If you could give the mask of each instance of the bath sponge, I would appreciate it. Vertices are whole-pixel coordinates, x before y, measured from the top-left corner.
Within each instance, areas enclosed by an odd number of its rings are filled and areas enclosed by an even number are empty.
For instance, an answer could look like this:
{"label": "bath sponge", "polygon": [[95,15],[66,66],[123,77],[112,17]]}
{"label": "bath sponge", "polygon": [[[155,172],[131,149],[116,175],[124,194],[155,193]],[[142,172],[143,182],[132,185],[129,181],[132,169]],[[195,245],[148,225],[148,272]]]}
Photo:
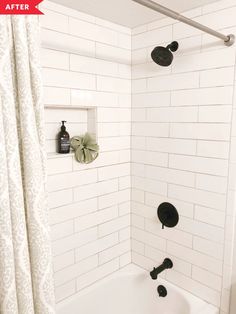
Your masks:
{"label": "bath sponge", "polygon": [[83,136],[76,136],[71,139],[71,146],[72,148],[75,152],[75,157],[77,161],[81,163],[88,164],[92,162],[98,157],[99,153],[99,147],[97,143],[96,144],[96,139],[91,134],[87,133]]}

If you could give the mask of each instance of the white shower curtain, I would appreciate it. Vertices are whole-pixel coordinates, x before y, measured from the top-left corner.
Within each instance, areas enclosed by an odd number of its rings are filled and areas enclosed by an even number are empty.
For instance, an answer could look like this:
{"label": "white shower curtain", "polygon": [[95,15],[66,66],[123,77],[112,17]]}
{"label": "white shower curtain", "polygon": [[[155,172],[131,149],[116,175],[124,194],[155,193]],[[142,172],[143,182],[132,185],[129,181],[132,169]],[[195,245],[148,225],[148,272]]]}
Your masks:
{"label": "white shower curtain", "polygon": [[39,62],[39,31],[38,18],[34,16],[1,16],[0,17],[0,314],[54,314],[54,294],[51,265],[51,250],[45,192],[45,177],[44,128],[42,94],[42,85]]}

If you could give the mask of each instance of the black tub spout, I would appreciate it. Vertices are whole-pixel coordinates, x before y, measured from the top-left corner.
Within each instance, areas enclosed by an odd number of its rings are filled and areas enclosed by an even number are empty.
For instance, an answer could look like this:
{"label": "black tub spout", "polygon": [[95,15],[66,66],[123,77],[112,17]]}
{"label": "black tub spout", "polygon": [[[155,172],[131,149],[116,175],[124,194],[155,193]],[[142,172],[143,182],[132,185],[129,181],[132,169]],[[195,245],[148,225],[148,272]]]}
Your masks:
{"label": "black tub spout", "polygon": [[156,280],[158,276],[158,274],[159,274],[165,270],[167,269],[171,269],[173,266],[173,262],[168,258],[167,257],[159,267],[153,269],[150,273],[151,278],[154,280]]}

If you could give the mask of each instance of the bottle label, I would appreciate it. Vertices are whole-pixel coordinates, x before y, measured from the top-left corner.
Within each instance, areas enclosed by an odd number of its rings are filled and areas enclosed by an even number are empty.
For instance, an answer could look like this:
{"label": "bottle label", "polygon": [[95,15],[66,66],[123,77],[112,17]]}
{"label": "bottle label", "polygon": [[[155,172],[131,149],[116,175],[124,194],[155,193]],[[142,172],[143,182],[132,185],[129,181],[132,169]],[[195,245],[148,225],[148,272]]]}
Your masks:
{"label": "bottle label", "polygon": [[61,152],[68,152],[70,149],[70,143],[69,139],[61,138],[60,148]]}

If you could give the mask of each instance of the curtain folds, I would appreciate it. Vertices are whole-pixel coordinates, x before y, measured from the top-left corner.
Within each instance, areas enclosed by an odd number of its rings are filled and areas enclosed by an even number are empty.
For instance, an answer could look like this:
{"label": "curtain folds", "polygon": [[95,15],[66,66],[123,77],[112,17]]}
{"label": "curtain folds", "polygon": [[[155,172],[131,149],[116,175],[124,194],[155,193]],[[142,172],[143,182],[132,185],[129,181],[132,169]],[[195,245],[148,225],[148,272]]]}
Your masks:
{"label": "curtain folds", "polygon": [[45,184],[46,180],[44,142],[44,129],[41,73],[39,59],[40,47],[38,18],[34,16],[1,16],[0,17],[0,314],[54,314],[54,293],[52,271],[51,245],[46,201]]}

